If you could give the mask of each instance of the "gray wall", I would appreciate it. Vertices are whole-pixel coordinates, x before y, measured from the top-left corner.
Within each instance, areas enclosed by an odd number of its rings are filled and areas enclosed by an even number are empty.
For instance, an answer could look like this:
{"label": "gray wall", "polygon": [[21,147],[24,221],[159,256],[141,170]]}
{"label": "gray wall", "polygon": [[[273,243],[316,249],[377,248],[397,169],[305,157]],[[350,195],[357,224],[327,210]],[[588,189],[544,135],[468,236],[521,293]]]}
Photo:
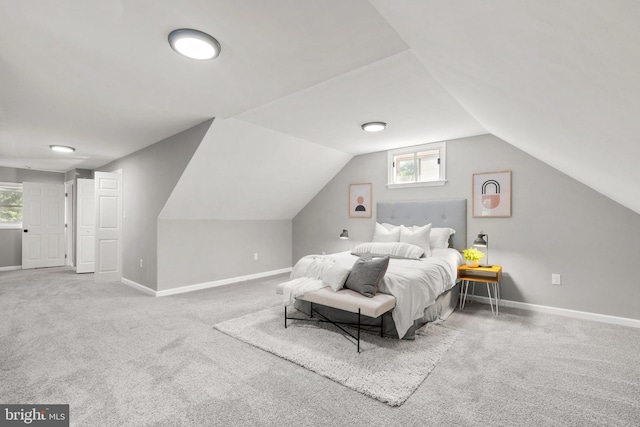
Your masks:
{"label": "gray wall", "polygon": [[[446,186],[388,190],[386,186],[387,172],[385,151],[356,157],[293,219],[293,262],[307,254],[345,250],[345,243],[337,238],[343,227],[349,230],[351,247],[359,242],[370,240],[374,229],[375,211],[372,219],[349,219],[347,209],[349,183],[373,182],[373,202],[382,201],[448,198],[468,198],[468,240],[469,246],[478,232],[485,231],[490,237],[490,263],[503,265],[502,295],[504,299],[528,303],[636,319],[640,319],[637,303],[640,299],[640,282],[629,270],[640,256],[640,215],[614,202],[610,199],[491,135],[449,141],[447,145],[447,182]],[[472,173],[512,170],[512,218],[472,218]],[[551,285],[551,273],[562,274],[562,286]]]}
{"label": "gray wall", "polygon": [[[158,290],[162,290],[255,274],[291,267],[292,239],[292,220],[243,220],[239,221],[219,220],[171,220],[161,219],[158,223]],[[258,260],[253,260],[254,252],[259,254]]]}
{"label": "gray wall", "polygon": [[[183,172],[213,121],[212,119],[106,165],[96,170],[110,172],[122,169],[123,179],[123,210],[127,213],[123,225],[123,277],[155,290],[157,286],[157,223],[159,214]],[[144,259],[143,268],[140,267],[140,259]]]}
{"label": "gray wall", "polygon": [[[21,266],[22,262],[22,231],[19,229],[0,229],[0,268],[5,267],[10,267]],[[5,167],[0,167],[0,182],[9,182],[16,183],[29,182],[52,183],[59,183],[63,184],[65,175],[64,173],[38,171],[29,169],[21,169]]]}

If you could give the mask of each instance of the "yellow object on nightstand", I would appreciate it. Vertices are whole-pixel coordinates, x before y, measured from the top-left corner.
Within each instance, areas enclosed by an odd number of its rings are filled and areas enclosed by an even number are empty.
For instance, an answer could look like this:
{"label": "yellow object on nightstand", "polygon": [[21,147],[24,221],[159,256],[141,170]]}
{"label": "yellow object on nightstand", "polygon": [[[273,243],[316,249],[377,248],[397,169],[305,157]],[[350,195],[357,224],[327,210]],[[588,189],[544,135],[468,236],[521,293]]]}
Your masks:
{"label": "yellow object on nightstand", "polygon": [[[461,280],[460,299],[460,310],[463,310],[466,302],[468,291],[469,283],[473,281],[475,289],[475,282],[486,283],[491,308],[494,315],[498,315],[498,311],[500,296],[500,291],[499,287],[502,274],[502,266],[496,265],[488,267],[471,267],[464,265],[458,268],[458,279]],[[493,299],[492,297],[491,288],[493,288]],[[494,299],[495,301],[495,311],[494,308]]]}

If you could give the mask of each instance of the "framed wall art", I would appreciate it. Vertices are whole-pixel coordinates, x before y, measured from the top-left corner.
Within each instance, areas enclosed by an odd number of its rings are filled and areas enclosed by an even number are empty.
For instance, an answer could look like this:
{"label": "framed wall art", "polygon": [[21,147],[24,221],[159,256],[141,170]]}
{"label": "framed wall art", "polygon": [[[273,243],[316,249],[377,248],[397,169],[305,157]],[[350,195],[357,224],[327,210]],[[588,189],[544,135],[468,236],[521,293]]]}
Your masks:
{"label": "framed wall art", "polygon": [[350,184],[349,191],[349,218],[372,218],[372,183],[362,183],[360,184]]}
{"label": "framed wall art", "polygon": [[511,217],[511,171],[479,173],[473,174],[473,217],[493,217],[502,218]]}

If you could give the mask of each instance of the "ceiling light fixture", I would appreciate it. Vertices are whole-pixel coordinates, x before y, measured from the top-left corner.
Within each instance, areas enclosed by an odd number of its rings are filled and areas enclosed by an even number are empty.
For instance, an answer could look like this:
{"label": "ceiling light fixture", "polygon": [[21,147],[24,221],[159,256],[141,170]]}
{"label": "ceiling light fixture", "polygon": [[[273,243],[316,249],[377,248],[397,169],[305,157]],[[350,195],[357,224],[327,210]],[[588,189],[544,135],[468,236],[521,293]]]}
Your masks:
{"label": "ceiling light fixture", "polygon": [[76,150],[74,147],[59,145],[50,145],[50,149],[54,151],[65,153],[71,153],[75,151]]}
{"label": "ceiling light fixture", "polygon": [[383,130],[386,128],[387,124],[383,122],[369,122],[361,125],[361,127],[363,131],[370,132],[378,132]]}
{"label": "ceiling light fixture", "polygon": [[168,40],[173,50],[182,55],[192,59],[201,60],[210,60],[216,58],[220,53],[221,47],[218,41],[210,35],[195,29],[177,29],[169,33]]}

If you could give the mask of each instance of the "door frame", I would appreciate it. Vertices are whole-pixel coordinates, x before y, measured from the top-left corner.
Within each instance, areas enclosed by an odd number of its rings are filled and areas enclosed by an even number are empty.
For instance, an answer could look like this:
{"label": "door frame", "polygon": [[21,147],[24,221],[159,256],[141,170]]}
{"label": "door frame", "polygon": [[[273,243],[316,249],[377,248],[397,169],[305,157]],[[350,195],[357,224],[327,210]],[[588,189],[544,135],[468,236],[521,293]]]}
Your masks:
{"label": "door frame", "polygon": [[74,242],[75,230],[74,199],[74,189],[75,185],[73,180],[65,181],[65,251],[66,265],[75,269],[75,247]]}

